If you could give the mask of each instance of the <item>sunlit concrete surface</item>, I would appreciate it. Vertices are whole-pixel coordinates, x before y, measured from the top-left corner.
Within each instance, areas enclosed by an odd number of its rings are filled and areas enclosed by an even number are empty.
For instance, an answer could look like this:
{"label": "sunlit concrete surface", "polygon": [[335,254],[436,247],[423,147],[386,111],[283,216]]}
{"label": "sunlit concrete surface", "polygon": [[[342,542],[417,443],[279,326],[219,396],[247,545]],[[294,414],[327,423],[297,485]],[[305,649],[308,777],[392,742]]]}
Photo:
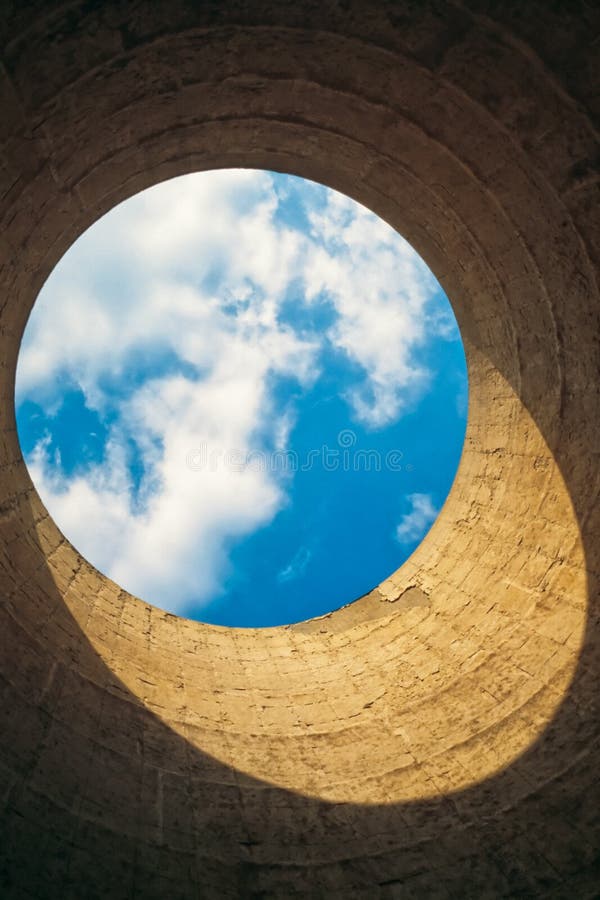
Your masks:
{"label": "sunlit concrete surface", "polygon": [[[600,373],[598,134],[599,13],[592,4],[459,2],[140,2],[1,3],[0,320],[2,402],[0,408],[0,897],[5,898],[406,897],[596,897],[600,889],[597,770]],[[454,487],[433,530],[410,560],[367,597],[327,617],[285,628],[254,630],[216,628],[176,618],[131,597],[83,561],[53,525],[28,478],[15,431],[13,388],[17,351],[27,315],[46,276],[79,233],[120,200],[166,177],[223,165],[278,169],[321,181],[363,202],[399,230],[432,267],[454,305],[469,359],[469,418],[465,448]]]}

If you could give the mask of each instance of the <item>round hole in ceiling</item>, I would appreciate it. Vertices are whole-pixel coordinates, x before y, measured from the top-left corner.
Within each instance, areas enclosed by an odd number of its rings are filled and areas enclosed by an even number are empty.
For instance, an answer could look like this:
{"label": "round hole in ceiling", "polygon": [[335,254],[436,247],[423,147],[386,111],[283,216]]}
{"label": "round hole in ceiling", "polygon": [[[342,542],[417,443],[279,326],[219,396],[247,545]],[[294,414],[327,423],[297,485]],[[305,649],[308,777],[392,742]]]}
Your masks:
{"label": "round hole in ceiling", "polygon": [[325,614],[364,594],[402,564],[427,533],[451,488],[464,440],[467,399],[466,363],[458,326],[442,288],[417,252],[383,220],[342,194],[296,176],[248,169],[228,169],[181,176],[139,193],[103,216],[74,243],[46,281],[32,312],[21,346],[16,385],[17,428],[25,460],[41,498],[65,535],[91,563],[130,592],[167,611],[215,624],[238,626],[280,625]]}

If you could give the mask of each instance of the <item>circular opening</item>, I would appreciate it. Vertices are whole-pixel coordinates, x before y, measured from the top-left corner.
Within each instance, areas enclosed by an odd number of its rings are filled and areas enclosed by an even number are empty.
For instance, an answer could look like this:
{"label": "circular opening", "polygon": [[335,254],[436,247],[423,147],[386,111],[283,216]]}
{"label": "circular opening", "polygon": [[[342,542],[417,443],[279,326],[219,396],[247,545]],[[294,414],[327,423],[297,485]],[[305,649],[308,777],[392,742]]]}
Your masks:
{"label": "circular opening", "polygon": [[100,219],[65,254],[42,289],[25,331],[17,369],[16,404],[19,440],[34,483],[58,526],[90,562],[130,592],[168,611],[210,623],[237,626],[279,625],[325,614],[368,592],[406,559],[428,531],[451,487],[464,440],[467,392],[466,360],[456,321],[443,290],[418,254],[385,222],[341,193],[293,176],[254,170],[220,170],[179,177],[137,194]]}

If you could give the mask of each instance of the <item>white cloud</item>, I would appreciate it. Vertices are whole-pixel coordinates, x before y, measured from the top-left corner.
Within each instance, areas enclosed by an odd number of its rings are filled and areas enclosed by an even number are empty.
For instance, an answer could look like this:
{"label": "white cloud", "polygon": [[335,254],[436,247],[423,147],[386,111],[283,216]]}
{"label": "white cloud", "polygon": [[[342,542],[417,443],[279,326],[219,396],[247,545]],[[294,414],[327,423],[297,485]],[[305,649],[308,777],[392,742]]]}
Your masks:
{"label": "white cloud", "polygon": [[[252,531],[269,521],[285,500],[276,482],[266,474],[249,467],[240,472],[222,462],[223,447],[244,447],[248,442],[248,423],[254,421],[245,409],[243,416],[224,418],[224,428],[219,431],[217,419],[209,414],[203,424],[206,401],[213,402],[210,386],[204,388],[178,376],[151,384],[135,395],[125,411],[144,433],[160,433],[164,446],[152,469],[154,487],[140,511],[134,508],[132,501],[133,488],[122,444],[109,445],[107,460],[80,477],[68,479],[53,477],[47,450],[39,444],[29,465],[36,485],[62,531],[75,540],[79,550],[116,581],[151,602],[182,611],[192,598],[201,600],[219,592],[226,569],[226,546],[232,538]],[[190,448],[203,444],[221,453],[217,466],[191,469],[187,462]],[[231,408],[239,399],[239,385],[232,381],[220,391],[221,400]]]}
{"label": "white cloud", "polygon": [[[228,548],[233,540],[268,523],[286,503],[284,479],[250,466],[236,469],[223,463],[226,451],[285,450],[295,423],[294,407],[276,408],[271,391],[273,375],[287,375],[307,387],[319,376],[319,354],[327,340],[358,365],[364,374],[347,397],[357,419],[373,428],[396,420],[411,397],[425,386],[428,374],[415,360],[415,349],[427,338],[425,309],[437,290],[435,280],[410,247],[379,219],[339,194],[327,191],[321,211],[310,215],[311,233],[306,235],[276,220],[278,197],[268,173],[238,170],[199,174],[158,185],[112,211],[87,232],[57,266],[35,305],[21,350],[17,375],[17,402],[34,397],[48,415],[55,413],[65,381],[80,386],[91,409],[114,413],[104,461],[66,480],[54,470],[47,440],[40,442],[28,460],[34,483],[60,528],[93,563],[135,594],[176,611],[218,595],[227,573]],[[338,315],[328,334],[299,334],[280,320],[281,304],[291,283],[302,283],[309,305],[325,293]],[[135,359],[147,358],[150,373],[168,353],[179,365],[136,384],[127,383],[127,368]],[[220,462],[217,466],[191,469],[186,463],[190,450],[202,446]],[[144,474],[137,497],[128,456],[132,440],[143,458]],[[306,569],[311,554],[302,550],[278,576],[282,582]]]}
{"label": "white cloud", "polygon": [[277,575],[277,579],[279,583],[283,583],[291,581],[303,575],[310,561],[312,554],[307,548],[300,548],[294,556],[288,565],[283,568]]}
{"label": "white cloud", "polygon": [[415,393],[425,387],[429,373],[416,360],[415,351],[427,338],[425,308],[438,289],[430,271],[407,242],[368,210],[337,193],[320,213],[311,215],[312,232],[318,243],[311,251],[306,276],[308,301],[315,300],[323,291],[333,301],[339,317],[329,333],[331,342],[363,368],[368,378],[350,393],[349,400],[360,423],[374,428],[380,428],[396,420]]}
{"label": "white cloud", "polygon": [[396,537],[399,542],[405,544],[420,540],[426,533],[440,511],[434,506],[431,495],[420,493],[414,493],[406,496],[410,507],[409,511],[402,517],[396,529]]}
{"label": "white cloud", "polygon": [[219,347],[213,347],[212,317],[227,301],[254,297],[246,319],[256,327],[272,325],[285,285],[300,271],[299,248],[302,240],[300,234],[280,227],[272,220],[277,200],[269,174],[238,170],[230,172],[201,173],[161,184],[118,206],[88,230],[55,269],[39,297],[25,335],[18,366],[18,397],[23,397],[64,368],[91,396],[92,404],[100,403],[95,387],[100,372],[118,375],[133,348],[161,345],[188,359],[198,353],[218,354]]}
{"label": "white cloud", "polygon": [[[255,446],[254,433],[260,427],[271,429],[274,445],[282,441],[282,430],[288,426],[286,416],[268,421],[269,404],[265,400],[265,379],[270,369],[290,367],[301,350],[288,336],[271,353],[269,340],[262,344],[252,339],[247,343],[235,336],[207,378],[199,383],[179,375],[148,381],[122,405],[120,425],[108,446],[107,460],[82,476],[67,480],[54,478],[46,446],[39,444],[29,468],[39,491],[62,531],[72,538],[82,553],[122,585],[151,602],[181,611],[193,598],[200,601],[218,593],[227,570],[227,543],[267,523],[287,499],[270,472],[227,464],[225,453],[236,450],[243,459]],[[141,510],[136,510],[132,501],[133,489],[124,450],[123,429],[140,444],[148,471],[145,502]],[[215,464],[192,468],[187,464],[191,449],[205,446],[207,459],[215,459]]]}

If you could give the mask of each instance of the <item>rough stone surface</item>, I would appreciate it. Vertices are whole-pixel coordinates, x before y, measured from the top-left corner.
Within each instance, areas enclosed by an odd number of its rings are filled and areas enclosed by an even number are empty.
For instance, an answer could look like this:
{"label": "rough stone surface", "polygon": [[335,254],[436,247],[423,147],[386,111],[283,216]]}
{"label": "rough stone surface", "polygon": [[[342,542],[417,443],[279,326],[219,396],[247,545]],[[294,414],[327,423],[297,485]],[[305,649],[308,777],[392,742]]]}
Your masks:
{"label": "rough stone surface", "polygon": [[[269,0],[169,1],[16,0],[0,3],[0,892],[2,900],[254,897],[400,898],[595,897],[600,893],[598,760],[600,355],[598,143],[600,14],[595,2],[494,2],[490,0]],[[59,533],[30,483],[15,433],[13,383],[20,336],[41,283],[78,234],[115,203],[157,181],[186,171],[232,165],[276,168],[325,182],[369,206],[406,236],[434,269],[454,305],[468,353],[471,404],[465,449],[453,490],[436,525],[411,559],[371,594],[336,614],[294,627],[255,631],[215,628],[170,616],[130,596],[93,569]]]}

